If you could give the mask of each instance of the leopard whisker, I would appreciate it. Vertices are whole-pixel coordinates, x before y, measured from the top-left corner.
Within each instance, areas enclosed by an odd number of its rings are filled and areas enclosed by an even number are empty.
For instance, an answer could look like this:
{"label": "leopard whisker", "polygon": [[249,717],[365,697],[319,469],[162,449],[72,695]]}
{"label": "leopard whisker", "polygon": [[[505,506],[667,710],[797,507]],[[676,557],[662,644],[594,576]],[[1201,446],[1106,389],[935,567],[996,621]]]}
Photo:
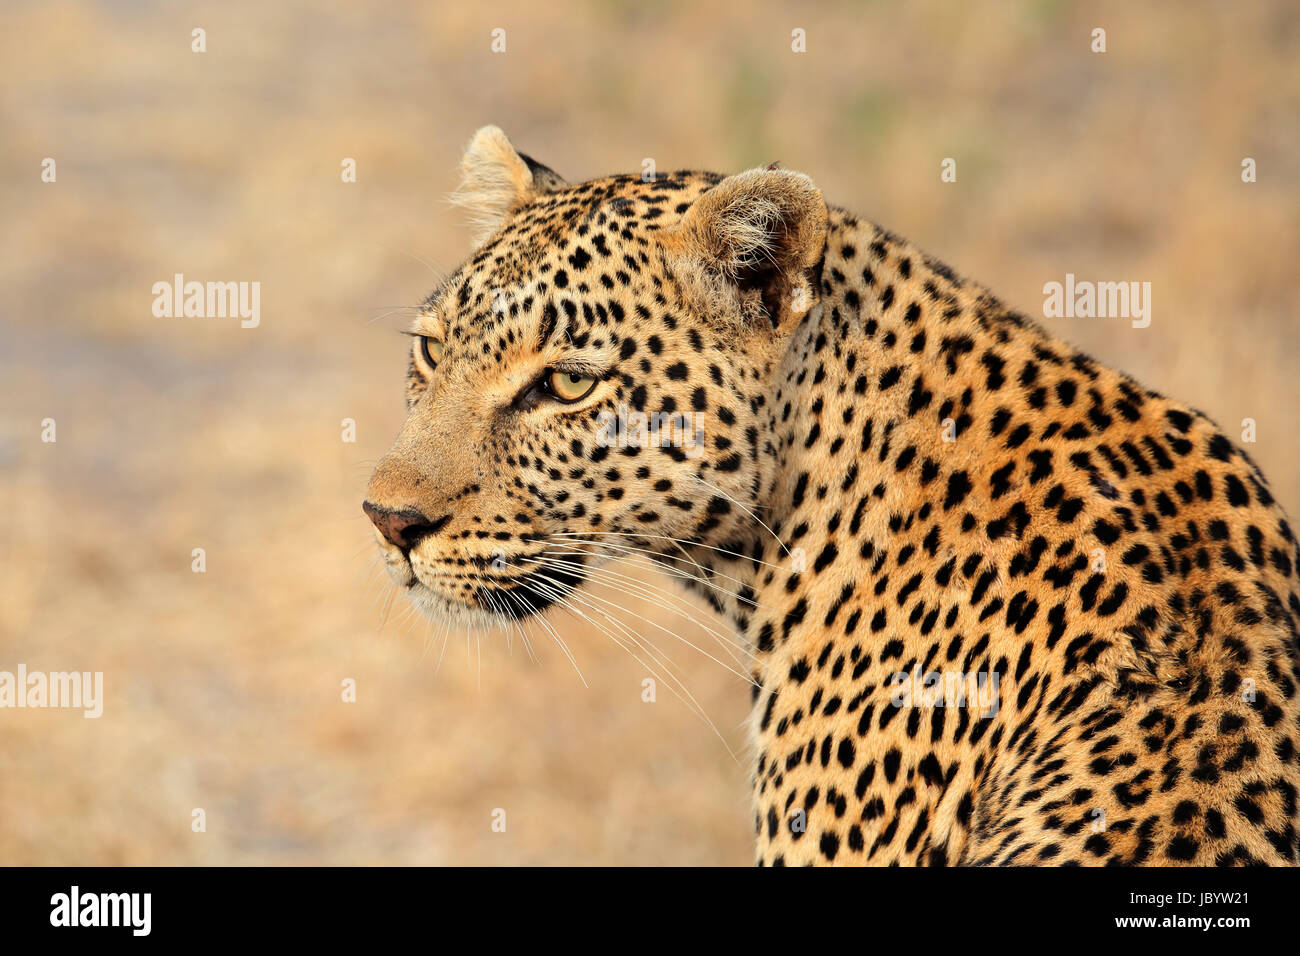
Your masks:
{"label": "leopard whisker", "polygon": [[787,569],[755,557],[697,541],[676,538],[671,536],[641,532],[621,532],[588,530],[579,532],[553,532],[557,536],[574,537],[591,534],[638,538],[644,540],[664,540],[681,543],[690,547],[701,548],[723,554],[739,560],[782,571]]}
{"label": "leopard whisker", "polygon": [[659,601],[651,594],[622,586],[623,582],[613,579],[587,576],[584,580],[601,585],[619,593],[625,594],[630,597],[647,601],[655,607],[668,613],[683,616],[706,632],[716,642],[731,661],[738,667],[748,667],[754,662],[745,647],[724,635],[714,630],[681,609],[670,604]]}
{"label": "leopard whisker", "polygon": [[[576,553],[601,558],[611,558],[656,571],[674,579],[693,582],[716,591],[745,605],[758,609],[772,610],[751,598],[743,597],[739,594],[676,566],[664,564],[662,560],[684,560],[671,555],[658,556],[657,552],[609,542],[591,542],[599,547],[613,549],[621,553],[613,555],[583,549],[562,541],[553,541],[554,545],[570,548]],[[745,588],[746,583],[730,575],[713,570],[712,575],[737,583]]]}
{"label": "leopard whisker", "polygon": [[554,640],[573,668],[584,687],[590,686],[581,671],[573,654],[567,644],[559,634],[557,629],[522,595],[512,592],[508,592],[511,598],[521,603],[529,613],[529,621],[536,621]]}
{"label": "leopard whisker", "polygon": [[594,620],[580,609],[571,603],[565,594],[549,584],[534,581],[529,585],[567,613],[579,618],[610,638],[617,646],[626,651],[639,663],[648,669],[655,678],[670,686],[673,680],[680,680],[670,673],[675,667],[674,663],[651,645],[649,650],[637,634],[602,610],[598,608],[593,609],[612,624],[621,628],[638,647],[661,666],[667,669],[668,673],[662,674],[649,662],[644,660],[620,638],[599,622]]}
{"label": "leopard whisker", "polygon": [[690,473],[690,477],[695,479],[739,508],[755,520],[762,527],[766,530],[784,551],[788,556],[790,553],[789,549],[772,530],[769,526],[765,523],[752,511],[736,499],[721,489],[705,480],[697,474]]}
{"label": "leopard whisker", "polygon": [[526,654],[531,657],[528,639],[520,614],[517,613],[515,605],[507,599],[509,594],[503,594],[500,599],[500,603],[504,606],[509,613],[510,619],[509,627],[517,634]]}
{"label": "leopard whisker", "polygon": [[[588,568],[581,569],[580,575],[587,580],[599,583],[632,597],[646,600],[659,609],[680,615],[715,638],[718,643],[725,648],[734,662],[742,666],[753,663],[753,655],[749,653],[746,646],[732,635],[714,629],[690,613],[689,605],[680,597],[666,590],[606,568]],[[542,557],[539,561],[548,565],[559,565],[567,569],[571,566],[566,562],[558,562]],[[737,649],[745,655],[745,659],[736,658]]]}
{"label": "leopard whisker", "polygon": [[[557,594],[551,596],[552,601],[586,621],[608,636],[642,666],[646,668],[656,680],[660,681],[711,729],[733,760],[739,759],[727,740],[699,702],[680,679],[667,670],[662,676],[653,666],[620,640],[609,630],[570,603],[571,592],[567,597]],[[601,609],[593,607],[593,611],[624,631],[628,636],[646,655],[662,662],[661,666],[675,670],[677,666],[649,641]],[[535,582],[532,586],[542,589],[549,589],[547,585]],[[544,574],[537,572],[537,576],[548,580]]]}
{"label": "leopard whisker", "polygon": [[613,601],[595,594],[590,591],[585,591],[586,597],[593,599],[628,614],[660,630],[701,654],[746,682],[752,682],[751,676],[729,665],[694,642],[678,634],[661,624],[620,605]]}

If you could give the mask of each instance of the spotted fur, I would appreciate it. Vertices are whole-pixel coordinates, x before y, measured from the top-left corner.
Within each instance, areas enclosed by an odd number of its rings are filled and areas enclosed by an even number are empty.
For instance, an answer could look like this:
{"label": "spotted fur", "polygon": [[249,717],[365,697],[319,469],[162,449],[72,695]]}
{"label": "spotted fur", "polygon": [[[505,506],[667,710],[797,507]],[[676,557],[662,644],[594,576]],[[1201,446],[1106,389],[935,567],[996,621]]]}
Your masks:
{"label": "spotted fur", "polygon": [[[901,238],[826,203],[807,176],[766,168],[727,178],[706,171],[603,178],[570,187],[490,127],[477,134],[464,163],[467,202],[476,206],[485,241],[421,308],[408,380],[409,419],[373,477],[366,504],[395,577],[425,610],[473,627],[544,609],[574,591],[597,556],[632,544],[708,576],[694,585],[745,641],[753,656],[753,790],[758,861],[765,864],[1296,864],[1300,656],[1297,540],[1257,466],[1206,417],[1083,355]],[[706,423],[702,455],[674,447],[609,448],[595,440],[599,413],[621,405],[646,412],[698,412]],[[998,674],[996,709],[899,701],[898,674]],[[588,395],[569,405],[546,393],[546,375],[560,366],[595,380]]]}

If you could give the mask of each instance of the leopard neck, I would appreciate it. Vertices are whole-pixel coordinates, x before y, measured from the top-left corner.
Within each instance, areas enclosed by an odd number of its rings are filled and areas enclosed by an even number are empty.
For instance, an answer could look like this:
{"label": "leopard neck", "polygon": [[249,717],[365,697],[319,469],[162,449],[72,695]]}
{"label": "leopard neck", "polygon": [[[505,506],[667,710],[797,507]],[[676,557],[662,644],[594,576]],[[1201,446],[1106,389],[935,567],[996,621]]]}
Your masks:
{"label": "leopard neck", "polygon": [[[964,495],[961,462],[982,452],[965,433],[972,421],[972,406],[988,376],[1002,374],[987,358],[1012,328],[1030,341],[1049,342],[1033,323],[1007,310],[982,288],[968,283],[904,240],[842,210],[832,209],[818,304],[796,328],[772,373],[760,494],[742,530],[707,548],[694,549],[696,558],[717,577],[705,597],[763,655],[809,613],[833,616],[838,595],[820,592],[849,586],[818,584],[819,574],[836,563],[885,561],[889,539]],[[779,619],[760,607],[790,605],[794,608]],[[982,361],[961,361],[972,353]]]}

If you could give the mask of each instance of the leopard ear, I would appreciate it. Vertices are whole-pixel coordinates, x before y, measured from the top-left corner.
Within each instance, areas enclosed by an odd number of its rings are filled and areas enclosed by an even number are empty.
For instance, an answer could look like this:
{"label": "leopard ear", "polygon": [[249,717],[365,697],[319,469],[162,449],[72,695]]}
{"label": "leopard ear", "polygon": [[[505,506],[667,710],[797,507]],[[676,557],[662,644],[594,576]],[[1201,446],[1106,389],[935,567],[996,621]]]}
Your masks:
{"label": "leopard ear", "polygon": [[461,184],[450,198],[452,203],[467,210],[474,230],[474,241],[477,246],[499,228],[513,211],[544,193],[565,187],[567,183],[552,170],[516,150],[500,128],[489,125],[478,130],[467,147],[461,162]]}
{"label": "leopard ear", "polygon": [[809,177],[797,172],[767,168],[752,170],[724,179],[697,199],[667,239],[680,262],[700,274],[706,285],[739,296],[742,314],[749,317],[761,312],[777,330],[788,326],[790,320],[801,318],[816,301],[815,268],[822,259],[827,233],[827,209],[820,191]]}

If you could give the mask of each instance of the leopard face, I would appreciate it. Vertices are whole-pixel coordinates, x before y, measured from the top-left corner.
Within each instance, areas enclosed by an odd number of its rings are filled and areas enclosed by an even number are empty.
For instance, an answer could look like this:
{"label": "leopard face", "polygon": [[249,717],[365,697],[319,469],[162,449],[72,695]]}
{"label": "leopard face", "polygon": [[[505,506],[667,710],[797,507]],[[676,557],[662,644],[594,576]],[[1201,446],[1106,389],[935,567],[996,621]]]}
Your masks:
{"label": "leopard face", "polygon": [[677,172],[652,179],[618,175],[570,187],[551,170],[516,152],[500,130],[489,127],[474,137],[462,165],[464,180],[458,198],[482,226],[479,248],[423,304],[411,333],[406,423],[373,475],[365,504],[391,575],[423,610],[467,626],[488,626],[533,613],[564,599],[591,565],[608,557],[726,541],[741,524],[752,523],[756,495],[770,466],[770,377],[783,334],[814,306],[812,270],[821,251],[826,212],[818,190],[800,174],[765,169],[727,180],[711,173]]}

